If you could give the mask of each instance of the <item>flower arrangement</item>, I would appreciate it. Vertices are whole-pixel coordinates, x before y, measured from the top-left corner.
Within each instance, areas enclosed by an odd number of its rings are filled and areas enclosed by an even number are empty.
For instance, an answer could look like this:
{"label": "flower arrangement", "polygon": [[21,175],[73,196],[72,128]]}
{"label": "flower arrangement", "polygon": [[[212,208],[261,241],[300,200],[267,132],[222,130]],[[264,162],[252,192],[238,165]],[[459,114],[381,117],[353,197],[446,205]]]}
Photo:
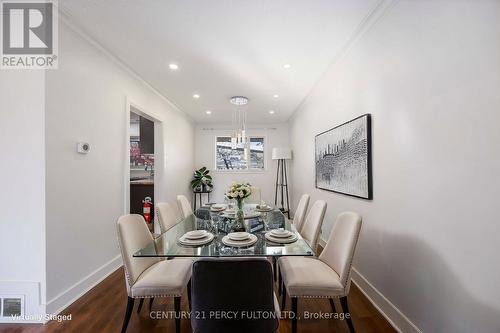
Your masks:
{"label": "flower arrangement", "polygon": [[229,189],[226,193],[226,197],[231,200],[232,199],[234,199],[238,201],[238,203],[243,202],[243,199],[248,198],[252,193],[252,188],[250,184],[251,183],[239,183],[233,182],[233,183]]}
{"label": "flower arrangement", "polygon": [[241,183],[233,182],[229,189],[225,194],[227,198],[231,200],[233,199],[237,201],[238,210],[236,212],[236,217],[234,225],[232,227],[232,231],[245,231],[244,219],[243,204],[243,200],[251,195],[252,193],[251,185],[248,183]]}
{"label": "flower arrangement", "polygon": [[231,186],[225,194],[228,199],[234,199],[238,201],[239,202],[246,198],[250,196],[252,192],[250,183],[241,183],[233,182]]}

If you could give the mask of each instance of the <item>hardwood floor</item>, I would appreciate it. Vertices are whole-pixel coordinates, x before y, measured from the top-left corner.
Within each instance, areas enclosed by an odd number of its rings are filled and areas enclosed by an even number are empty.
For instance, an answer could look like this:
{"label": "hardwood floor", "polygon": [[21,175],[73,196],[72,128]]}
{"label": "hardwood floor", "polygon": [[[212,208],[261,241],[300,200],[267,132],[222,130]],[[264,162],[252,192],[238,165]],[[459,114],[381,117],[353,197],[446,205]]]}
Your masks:
{"label": "hardwood floor", "polygon": [[[123,268],[120,268],[74,303],[67,308],[62,314],[72,314],[72,320],[63,322],[51,321],[45,325],[37,324],[0,324],[0,333],[31,333],[76,332],[80,333],[91,332],[120,332],[125,310],[127,297],[126,293]],[[356,286],[352,285],[349,297],[349,305],[356,332],[365,333],[396,332],[391,326],[363,295]],[[140,314],[136,314],[138,301],[136,301],[133,314],[126,332],[175,332],[174,320],[168,319],[151,319],[149,315],[149,302],[145,302]],[[337,320],[319,320],[298,320],[298,333],[319,332],[349,332],[345,321]],[[300,299],[298,308],[299,314],[303,311],[316,312],[332,312],[328,300]],[[173,311],[173,298],[159,298],[154,301],[152,311]],[[286,333],[291,332],[291,325],[290,320],[281,320],[278,333]],[[191,332],[190,319],[183,319],[181,324],[183,333]],[[183,310],[188,311],[187,296],[183,296],[181,305]],[[290,310],[291,301],[287,299],[287,310]],[[337,312],[341,309],[340,304],[336,301]]]}

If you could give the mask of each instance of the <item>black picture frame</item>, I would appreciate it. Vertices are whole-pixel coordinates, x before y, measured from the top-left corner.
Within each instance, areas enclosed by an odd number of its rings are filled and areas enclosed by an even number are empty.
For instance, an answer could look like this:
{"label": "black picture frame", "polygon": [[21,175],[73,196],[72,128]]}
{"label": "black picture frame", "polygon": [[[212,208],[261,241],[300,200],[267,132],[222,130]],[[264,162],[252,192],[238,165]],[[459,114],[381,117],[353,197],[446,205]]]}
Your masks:
{"label": "black picture frame", "polygon": [[[369,200],[373,200],[373,182],[372,159],[372,145],[371,114],[364,114],[360,116],[350,120],[332,128],[320,133],[315,136],[315,187],[319,189],[331,192],[347,195],[353,197]],[[333,131],[340,129],[344,126],[356,121],[358,121],[362,118],[366,118],[366,180],[367,192],[366,196],[350,193],[329,188],[322,187],[318,185],[318,180],[319,176],[318,169],[318,138],[321,136]],[[336,154],[328,154],[333,156]]]}

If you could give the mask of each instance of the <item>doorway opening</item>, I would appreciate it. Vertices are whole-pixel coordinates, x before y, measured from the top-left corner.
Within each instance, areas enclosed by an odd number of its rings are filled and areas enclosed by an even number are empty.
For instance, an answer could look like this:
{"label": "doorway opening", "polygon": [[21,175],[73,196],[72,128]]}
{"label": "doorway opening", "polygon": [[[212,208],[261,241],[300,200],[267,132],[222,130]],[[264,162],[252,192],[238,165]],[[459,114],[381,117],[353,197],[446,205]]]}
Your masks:
{"label": "doorway opening", "polygon": [[128,162],[129,176],[127,180],[128,184],[128,198],[127,203],[129,214],[139,214],[144,217],[151,232],[154,232],[155,172],[155,133],[155,120],[136,107],[130,104],[129,111],[128,146],[129,146],[128,157]]}

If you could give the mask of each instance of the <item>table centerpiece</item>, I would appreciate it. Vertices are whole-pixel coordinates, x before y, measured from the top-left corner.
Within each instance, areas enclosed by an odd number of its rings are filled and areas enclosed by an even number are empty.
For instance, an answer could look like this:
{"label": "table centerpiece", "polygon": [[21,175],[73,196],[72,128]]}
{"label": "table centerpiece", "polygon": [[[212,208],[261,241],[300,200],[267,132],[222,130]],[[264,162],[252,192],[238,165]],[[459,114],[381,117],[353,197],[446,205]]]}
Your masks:
{"label": "table centerpiece", "polygon": [[235,231],[245,231],[244,218],[243,205],[244,199],[248,197],[252,194],[251,185],[248,183],[241,183],[233,182],[229,189],[225,194],[228,199],[232,200],[236,200],[237,204],[237,209],[235,217],[235,222],[232,229]]}

